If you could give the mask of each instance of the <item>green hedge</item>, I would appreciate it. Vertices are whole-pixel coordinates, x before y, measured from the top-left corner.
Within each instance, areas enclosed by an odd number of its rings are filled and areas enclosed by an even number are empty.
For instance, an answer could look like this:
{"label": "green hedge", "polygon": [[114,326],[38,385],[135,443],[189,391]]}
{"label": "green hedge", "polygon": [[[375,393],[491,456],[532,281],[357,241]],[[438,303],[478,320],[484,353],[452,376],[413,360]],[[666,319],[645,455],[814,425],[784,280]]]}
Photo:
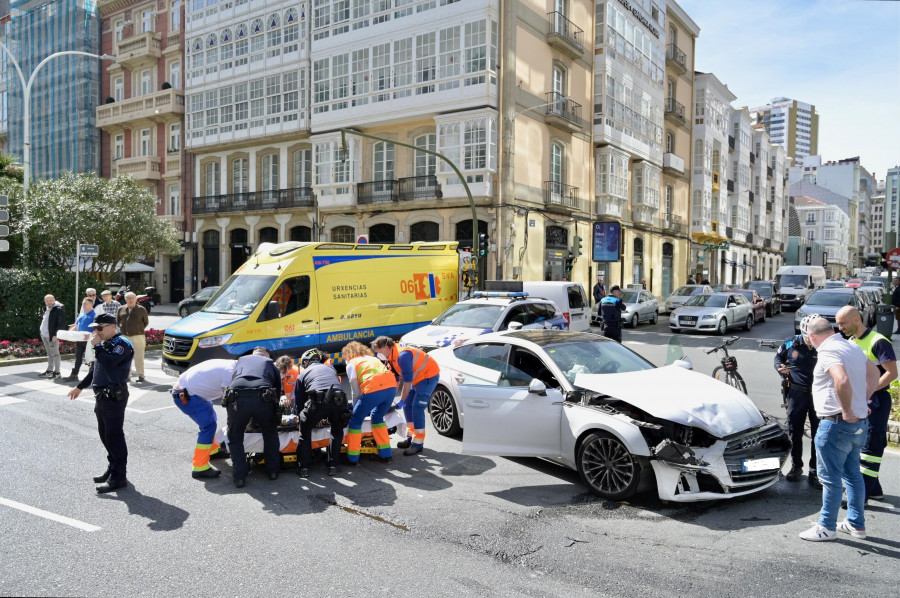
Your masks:
{"label": "green hedge", "polygon": [[78,312],[86,288],[91,287],[102,290],[102,284],[90,277],[81,274],[79,281],[78,303],[73,305],[75,288],[75,273],[48,269],[0,269],[0,340],[18,340],[38,338],[42,315],[45,309],[44,296],[51,293],[65,308],[67,325],[73,323]]}

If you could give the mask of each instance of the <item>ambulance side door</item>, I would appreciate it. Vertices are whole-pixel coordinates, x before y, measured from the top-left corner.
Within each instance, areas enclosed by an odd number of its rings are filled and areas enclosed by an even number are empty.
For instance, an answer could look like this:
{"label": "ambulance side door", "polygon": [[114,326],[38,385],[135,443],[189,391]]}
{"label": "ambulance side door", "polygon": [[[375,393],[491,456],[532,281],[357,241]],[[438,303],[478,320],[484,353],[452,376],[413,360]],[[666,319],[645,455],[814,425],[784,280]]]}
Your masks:
{"label": "ambulance side door", "polygon": [[276,351],[317,346],[319,339],[318,312],[315,299],[311,293],[311,277],[307,273],[283,278],[267,298],[268,303],[275,302],[278,306],[278,316],[267,320],[265,307],[260,317],[260,322],[265,326],[266,332],[265,337],[270,340]]}

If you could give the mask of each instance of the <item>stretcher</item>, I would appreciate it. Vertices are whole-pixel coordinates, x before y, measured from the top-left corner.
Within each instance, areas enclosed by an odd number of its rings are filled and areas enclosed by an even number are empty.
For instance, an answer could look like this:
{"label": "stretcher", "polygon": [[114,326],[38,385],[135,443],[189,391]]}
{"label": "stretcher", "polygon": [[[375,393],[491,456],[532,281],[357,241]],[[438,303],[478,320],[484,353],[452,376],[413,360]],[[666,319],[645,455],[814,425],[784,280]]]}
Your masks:
{"label": "stretcher", "polygon": [[[300,436],[299,429],[295,426],[280,426],[278,430],[279,442],[279,450],[284,464],[296,462],[296,453]],[[244,449],[254,463],[260,464],[264,462],[263,457],[264,445],[262,434],[258,432],[244,432]],[[385,422],[389,430],[396,429],[396,434],[406,439],[407,424],[402,410],[398,409],[388,412],[385,416]],[[378,452],[371,433],[371,420],[367,416],[362,425],[362,437],[361,454],[374,454]],[[313,449],[326,448],[330,442],[330,425],[320,428],[313,428],[312,432],[311,445]],[[227,439],[227,423],[217,435],[217,443]],[[342,454],[346,452],[346,444],[341,449]],[[344,433],[345,439],[347,432],[346,427]]]}

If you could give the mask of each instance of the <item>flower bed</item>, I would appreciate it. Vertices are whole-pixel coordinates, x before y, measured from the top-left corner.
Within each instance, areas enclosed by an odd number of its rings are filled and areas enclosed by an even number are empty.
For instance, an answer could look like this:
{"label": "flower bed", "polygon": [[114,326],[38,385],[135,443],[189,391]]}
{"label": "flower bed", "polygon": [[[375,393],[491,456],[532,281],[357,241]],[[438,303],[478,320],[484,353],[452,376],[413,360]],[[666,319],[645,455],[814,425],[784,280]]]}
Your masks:
{"label": "flower bed", "polygon": [[[0,359],[13,359],[46,356],[46,352],[41,339],[28,339],[19,341],[0,341]],[[145,331],[147,346],[160,345],[165,331],[156,329],[149,329]],[[60,341],[60,352],[62,355],[75,353],[75,343],[66,341]]]}

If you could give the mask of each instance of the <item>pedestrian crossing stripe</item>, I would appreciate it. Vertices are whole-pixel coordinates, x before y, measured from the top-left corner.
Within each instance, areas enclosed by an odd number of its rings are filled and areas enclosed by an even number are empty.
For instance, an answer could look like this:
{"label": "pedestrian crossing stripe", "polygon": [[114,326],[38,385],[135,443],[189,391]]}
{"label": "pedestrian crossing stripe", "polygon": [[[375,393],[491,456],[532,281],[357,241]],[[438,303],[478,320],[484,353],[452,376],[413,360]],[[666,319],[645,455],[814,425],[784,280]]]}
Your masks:
{"label": "pedestrian crossing stripe", "polygon": [[27,402],[23,399],[21,399],[0,395],[0,406],[10,405],[16,403]]}

